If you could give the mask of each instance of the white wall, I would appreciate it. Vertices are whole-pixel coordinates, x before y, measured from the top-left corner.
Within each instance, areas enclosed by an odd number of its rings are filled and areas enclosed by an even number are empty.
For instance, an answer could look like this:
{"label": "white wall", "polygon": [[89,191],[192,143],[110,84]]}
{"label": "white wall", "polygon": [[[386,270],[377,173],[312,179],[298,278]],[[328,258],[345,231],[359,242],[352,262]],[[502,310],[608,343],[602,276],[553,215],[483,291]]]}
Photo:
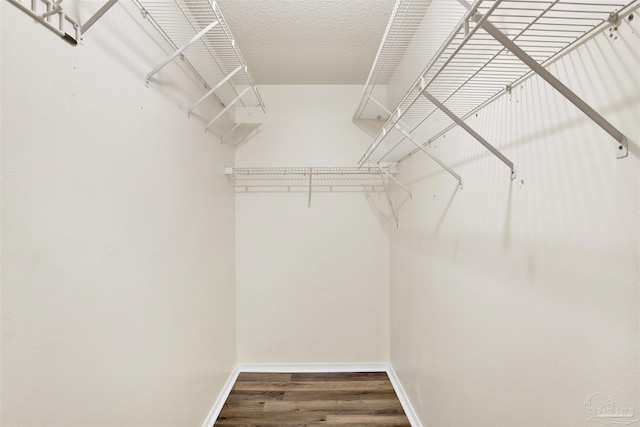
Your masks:
{"label": "white wall", "polygon": [[391,361],[425,426],[569,426],[590,425],[591,411],[583,405],[587,395],[599,392],[639,413],[639,253],[640,134],[639,31],[637,18],[631,24],[624,22],[615,41],[602,34],[549,68],[631,139],[629,157],[616,161],[614,140],[537,77],[533,78],[480,113],[468,122],[516,164],[518,178],[511,183],[508,168],[458,128],[433,144],[434,152],[463,176],[464,189],[458,190],[456,181],[420,152],[402,164],[400,179],[412,187],[414,197],[400,212],[400,227],[391,237]]}
{"label": "white wall", "polygon": [[[266,363],[361,362],[382,362],[388,360],[388,323],[389,245],[384,220],[380,220],[362,193],[319,193],[312,196],[311,207],[307,207],[307,193],[238,193],[236,197],[236,223],[238,355],[240,362]],[[361,86],[263,86],[261,92],[268,110],[262,132],[239,147],[236,157],[238,167],[279,166],[354,166],[371,139],[350,121],[362,93]]]}
{"label": "white wall", "polygon": [[[234,194],[222,172],[224,164],[233,164],[233,149],[220,145],[217,138],[203,132],[203,122],[186,118],[186,106],[202,93],[182,71],[170,65],[148,89],[143,76],[168,54],[152,39],[153,29],[141,30],[139,16],[126,1],[119,3],[87,33],[84,46],[71,47],[7,3],[2,1],[2,426],[196,426],[202,423],[236,361],[234,274]],[[94,1],[79,6],[85,20],[99,5]]]}

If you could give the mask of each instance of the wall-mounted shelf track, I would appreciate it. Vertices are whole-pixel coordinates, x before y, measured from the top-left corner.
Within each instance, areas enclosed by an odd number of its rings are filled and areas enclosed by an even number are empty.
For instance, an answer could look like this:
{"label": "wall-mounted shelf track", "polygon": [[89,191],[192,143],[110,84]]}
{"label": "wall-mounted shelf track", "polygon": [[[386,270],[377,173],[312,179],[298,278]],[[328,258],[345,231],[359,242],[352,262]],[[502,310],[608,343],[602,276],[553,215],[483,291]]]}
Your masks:
{"label": "wall-mounted shelf track", "polygon": [[207,0],[133,0],[142,13],[168,42],[175,51],[146,74],[147,83],[153,83],[154,79],[160,78],[162,68],[177,58],[182,59],[202,83],[205,90],[200,99],[194,99],[188,110],[189,115],[198,114],[206,100],[215,99],[219,106],[219,111],[211,117],[205,117],[205,129],[216,131],[222,136],[239,124],[229,119],[223,127],[220,119],[235,106],[260,108],[264,113],[265,105],[234,38],[216,2]]}
{"label": "wall-mounted shelf track", "polygon": [[[465,121],[480,108],[511,89],[533,73],[537,74],[615,139],[616,157],[625,157],[627,153],[627,139],[623,134],[544,67],[596,31],[604,30],[607,25],[613,26],[638,6],[639,1],[608,0],[477,0],[472,5],[464,0],[431,0],[429,7],[436,9],[445,17],[458,16],[457,24],[437,50],[432,48],[429,52],[431,59],[393,109],[386,108],[384,102],[374,99],[372,83],[368,83],[361,104],[356,112],[355,119],[362,116],[363,105],[375,105],[388,118],[360,160],[359,165],[383,162],[400,162],[420,149],[429,155],[428,144],[456,126],[461,126],[511,170],[511,177],[515,177],[513,163],[497,149],[469,126]],[[446,32],[450,19],[432,20],[427,23],[432,32]],[[386,49],[381,49],[372,70],[371,75],[381,75],[380,64],[385,62]],[[438,162],[460,181],[460,177],[440,161]],[[423,14],[424,5],[419,4],[415,13]],[[390,21],[389,29],[397,25]],[[398,61],[391,55],[390,61]]]}

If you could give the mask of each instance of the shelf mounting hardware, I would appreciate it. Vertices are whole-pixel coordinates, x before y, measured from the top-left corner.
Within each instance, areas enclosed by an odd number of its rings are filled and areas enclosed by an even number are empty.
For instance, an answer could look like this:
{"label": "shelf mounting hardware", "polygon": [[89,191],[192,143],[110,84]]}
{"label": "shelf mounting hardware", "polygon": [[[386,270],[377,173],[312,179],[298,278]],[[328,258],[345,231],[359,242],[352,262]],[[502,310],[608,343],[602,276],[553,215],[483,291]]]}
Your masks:
{"label": "shelf mounting hardware", "polygon": [[427,91],[423,89],[422,95],[426,97],[431,103],[453,120],[456,124],[462,128],[479,142],[493,154],[510,168],[511,172],[511,177],[512,181],[516,177],[513,163],[468,125],[460,118],[456,115]]}
{"label": "shelf mounting hardware", "polygon": [[[596,123],[599,126],[608,133],[618,142],[616,153],[616,158],[625,158],[628,154],[628,142],[626,136],[622,133],[576,94],[510,39],[480,13],[475,13],[473,17],[474,21],[490,35],[512,53],[532,70]],[[459,3],[470,10],[472,6],[465,0],[458,0]]]}
{"label": "shelf mounting hardware", "polygon": [[219,24],[219,20],[214,20],[202,30],[191,39],[184,45],[178,49],[166,59],[147,74],[146,79],[147,84],[153,75],[154,75],[158,72],[178,56],[182,54],[186,49],[199,40],[209,31]]}
{"label": "shelf mounting hardware", "polygon": [[621,19],[619,13],[615,12],[611,12],[607,20],[607,22],[615,26],[616,27],[618,27],[620,24]]}

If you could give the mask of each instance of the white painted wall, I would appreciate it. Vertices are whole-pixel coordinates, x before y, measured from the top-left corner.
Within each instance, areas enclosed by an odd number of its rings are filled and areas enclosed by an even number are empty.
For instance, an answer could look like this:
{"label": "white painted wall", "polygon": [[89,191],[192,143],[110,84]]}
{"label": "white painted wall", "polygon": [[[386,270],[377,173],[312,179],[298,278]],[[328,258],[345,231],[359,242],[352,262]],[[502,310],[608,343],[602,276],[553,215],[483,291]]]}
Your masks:
{"label": "white painted wall", "polygon": [[[311,207],[307,207],[307,193],[284,193],[244,194],[236,194],[236,256],[238,351],[239,362],[248,363],[379,362],[388,361],[388,323],[389,245],[384,220],[380,220],[362,193],[322,193],[313,195]],[[269,110],[261,133],[241,145],[235,155],[238,167],[279,166],[354,166],[369,142],[369,137],[350,121],[362,93],[362,86],[263,86],[261,92]]]}
{"label": "white painted wall", "polygon": [[[459,129],[434,144],[435,152],[463,175],[465,190],[427,158],[417,155],[403,164],[401,176],[415,195],[400,211],[400,229],[387,238],[387,223],[362,194],[315,194],[309,209],[305,194],[233,194],[221,168],[234,163],[233,152],[202,131],[202,122],[185,119],[186,106],[198,92],[192,85],[186,95],[175,83],[193,85],[185,73],[171,66],[147,89],[142,76],[167,53],[150,40],[129,7],[117,5],[87,36],[86,45],[72,49],[3,1],[2,9],[2,424],[6,426],[200,425],[237,358],[241,362],[385,362],[390,358],[425,426],[498,425],[586,425],[590,412],[582,405],[588,394],[597,392],[639,411],[638,380],[640,156],[638,21],[623,24],[615,42],[602,35],[553,66],[552,70],[631,138],[631,155],[615,161],[611,138],[536,78],[483,111],[469,122],[517,163],[518,180],[510,182],[507,169]],[[362,90],[361,86],[269,86],[260,88],[268,108],[263,131],[242,144],[236,153],[239,166],[354,165],[371,139],[350,122]]]}
{"label": "white painted wall", "polygon": [[639,412],[639,300],[640,136],[639,29],[637,17],[632,23],[624,22],[615,41],[602,34],[549,68],[631,139],[629,157],[616,161],[614,140],[538,78],[533,78],[474,117],[468,122],[516,164],[518,179],[509,181],[509,169],[458,128],[432,144],[436,154],[463,176],[464,190],[458,190],[456,181],[424,155],[418,153],[402,164],[400,179],[412,187],[413,198],[400,212],[400,228],[391,236],[391,361],[424,426],[587,426],[591,411],[583,405],[588,394],[599,393]]}
{"label": "white painted wall", "polygon": [[[186,118],[186,106],[202,93],[182,71],[171,65],[147,89],[143,76],[168,54],[151,38],[154,30],[140,28],[140,20],[127,1],[117,5],[87,33],[84,46],[72,48],[6,2],[2,2],[2,426],[200,426],[236,361],[234,274],[234,194],[222,172],[224,165],[234,163],[233,150],[219,144],[217,137],[204,133],[202,121]],[[95,1],[78,7],[85,19],[99,6]]]}

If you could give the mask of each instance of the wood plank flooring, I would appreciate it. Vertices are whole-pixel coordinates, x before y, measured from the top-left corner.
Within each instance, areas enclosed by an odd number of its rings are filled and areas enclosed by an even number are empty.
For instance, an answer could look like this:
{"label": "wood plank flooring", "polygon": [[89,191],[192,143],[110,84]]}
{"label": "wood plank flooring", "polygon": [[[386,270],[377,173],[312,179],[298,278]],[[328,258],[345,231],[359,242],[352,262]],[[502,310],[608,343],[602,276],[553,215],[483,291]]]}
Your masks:
{"label": "wood plank flooring", "polygon": [[214,426],[330,426],[411,426],[394,391],[387,374],[383,372],[362,372],[360,373],[241,373],[238,378]]}

